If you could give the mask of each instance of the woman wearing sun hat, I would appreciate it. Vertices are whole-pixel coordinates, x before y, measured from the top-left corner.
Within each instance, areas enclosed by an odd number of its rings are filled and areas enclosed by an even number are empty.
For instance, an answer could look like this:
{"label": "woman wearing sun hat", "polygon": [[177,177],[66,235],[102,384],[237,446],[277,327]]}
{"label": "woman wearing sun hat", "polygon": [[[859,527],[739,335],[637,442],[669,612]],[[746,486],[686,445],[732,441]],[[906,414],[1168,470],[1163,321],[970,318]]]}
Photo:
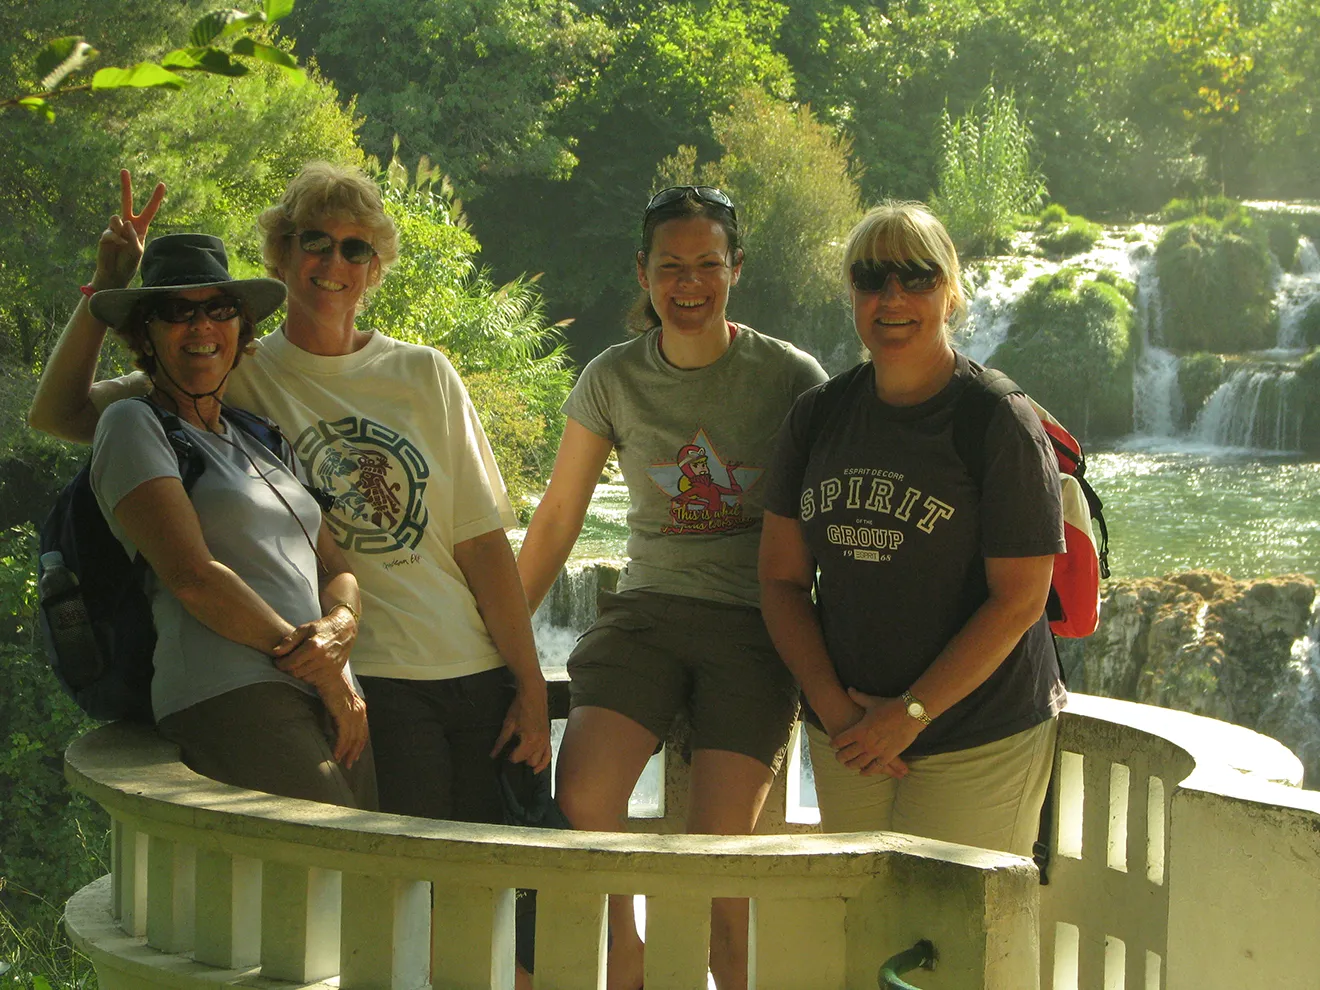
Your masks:
{"label": "woman wearing sun hat", "polygon": [[[284,302],[285,287],[275,279],[232,279],[222,241],[204,234],[172,234],[154,239],[143,253],[141,287],[92,289],[73,319],[96,319],[114,329],[152,384],[145,399],[117,403],[100,418],[93,443],[90,480],[101,512],[130,556],[140,554],[150,566],[146,580],[156,628],[152,706],[161,736],[178,744],[184,761],[198,772],[224,782],[268,792],[360,808],[376,807],[375,780],[363,703],[348,668],[321,668],[300,680],[275,664],[323,623],[357,622],[359,590],[312,496],[303,487],[287,444],[282,459],[253,437],[222,402],[230,374],[244,357],[258,324]],[[102,237],[94,286],[112,281],[131,248],[118,237]],[[186,490],[166,427],[183,430],[204,467]]]}

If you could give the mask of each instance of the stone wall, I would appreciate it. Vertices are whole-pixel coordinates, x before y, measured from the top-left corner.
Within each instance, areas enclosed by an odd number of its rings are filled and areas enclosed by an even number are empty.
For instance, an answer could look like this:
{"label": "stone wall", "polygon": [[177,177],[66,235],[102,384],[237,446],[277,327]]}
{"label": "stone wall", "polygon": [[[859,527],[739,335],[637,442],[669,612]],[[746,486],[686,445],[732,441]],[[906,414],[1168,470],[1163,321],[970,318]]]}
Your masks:
{"label": "stone wall", "polygon": [[1301,574],[1239,582],[1219,572],[1192,571],[1168,576],[1109,582],[1103,599],[1100,628],[1085,640],[1059,640],[1061,657],[1069,687],[1081,692],[1151,704],[1219,718],[1255,729],[1284,742],[1304,761],[1309,786],[1320,784],[1320,662],[1316,649],[1316,584]]}

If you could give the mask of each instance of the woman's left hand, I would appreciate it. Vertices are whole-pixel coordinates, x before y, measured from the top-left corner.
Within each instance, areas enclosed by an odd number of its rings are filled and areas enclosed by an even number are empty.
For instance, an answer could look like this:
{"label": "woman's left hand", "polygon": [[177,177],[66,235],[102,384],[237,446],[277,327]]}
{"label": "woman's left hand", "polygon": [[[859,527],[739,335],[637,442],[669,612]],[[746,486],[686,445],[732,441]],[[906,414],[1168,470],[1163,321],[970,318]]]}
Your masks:
{"label": "woman's left hand", "polygon": [[899,756],[915,740],[923,725],[908,714],[901,699],[870,696],[849,687],[848,693],[852,700],[864,708],[865,712],[861,719],[831,739],[837,760],[864,775],[885,774],[892,777],[901,777],[907,773],[907,766]]}
{"label": "woman's left hand", "polygon": [[280,669],[297,678],[318,687],[328,679],[337,678],[347,662],[358,631],[356,619],[346,608],[336,608],[322,618],[297,626],[273,651]]}
{"label": "woman's left hand", "polygon": [[347,768],[351,768],[364,751],[369,738],[366,704],[342,670],[335,678],[326,678],[318,688],[318,692],[335,724],[336,732],[334,759]]}

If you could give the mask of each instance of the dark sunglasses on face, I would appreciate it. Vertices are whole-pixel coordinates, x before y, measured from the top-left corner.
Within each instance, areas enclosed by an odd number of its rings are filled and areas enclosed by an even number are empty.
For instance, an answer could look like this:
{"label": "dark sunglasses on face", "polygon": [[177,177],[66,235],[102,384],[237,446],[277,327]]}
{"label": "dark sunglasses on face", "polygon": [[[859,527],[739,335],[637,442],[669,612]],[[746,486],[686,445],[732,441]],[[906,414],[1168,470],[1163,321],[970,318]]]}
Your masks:
{"label": "dark sunglasses on face", "polygon": [[226,296],[217,296],[200,301],[196,301],[181,297],[168,297],[156,303],[154,309],[155,317],[164,322],[174,324],[184,324],[191,323],[200,309],[208,318],[215,322],[223,322],[231,320],[240,315],[240,305],[236,299]]}
{"label": "dark sunglasses on face", "polygon": [[668,187],[655,194],[648,203],[644,212],[644,220],[657,210],[693,195],[699,201],[727,209],[735,223],[737,222],[736,210],[731,199],[719,188],[711,186],[693,186],[687,185]]}
{"label": "dark sunglasses on face", "polygon": [[851,265],[850,272],[852,283],[855,289],[862,292],[880,292],[884,290],[890,275],[896,276],[903,290],[910,293],[927,293],[933,291],[941,282],[944,273],[934,261],[914,262],[872,261],[858,260]]}
{"label": "dark sunglasses on face", "polygon": [[296,236],[302,251],[318,255],[327,255],[332,254],[337,244],[341,256],[346,262],[357,265],[368,264],[376,254],[376,249],[367,241],[353,236],[339,241],[324,231],[309,229],[290,236]]}

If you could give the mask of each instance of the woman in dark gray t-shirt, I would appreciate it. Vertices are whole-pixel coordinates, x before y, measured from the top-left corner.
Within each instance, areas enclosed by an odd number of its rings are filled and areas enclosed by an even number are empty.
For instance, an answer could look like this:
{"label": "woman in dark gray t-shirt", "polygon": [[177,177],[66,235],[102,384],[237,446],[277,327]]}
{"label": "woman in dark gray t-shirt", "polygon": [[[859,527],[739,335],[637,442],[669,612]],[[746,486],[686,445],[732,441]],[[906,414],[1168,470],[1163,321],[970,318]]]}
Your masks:
{"label": "woman in dark gray t-shirt", "polygon": [[1025,396],[999,399],[985,428],[983,472],[973,478],[954,441],[955,413],[980,368],[952,349],[947,327],[965,307],[956,252],[942,224],[919,203],[888,203],[871,211],[850,234],[845,261],[857,332],[871,360],[799,399],[781,430],[768,488],[760,560],[763,614],[779,652],[802,686],[823,825],[828,831],[893,830],[1029,855],[1052,763],[1055,717],[1066,701],[1045,613],[1055,554],[1064,548],[1057,465],[1049,441]]}

